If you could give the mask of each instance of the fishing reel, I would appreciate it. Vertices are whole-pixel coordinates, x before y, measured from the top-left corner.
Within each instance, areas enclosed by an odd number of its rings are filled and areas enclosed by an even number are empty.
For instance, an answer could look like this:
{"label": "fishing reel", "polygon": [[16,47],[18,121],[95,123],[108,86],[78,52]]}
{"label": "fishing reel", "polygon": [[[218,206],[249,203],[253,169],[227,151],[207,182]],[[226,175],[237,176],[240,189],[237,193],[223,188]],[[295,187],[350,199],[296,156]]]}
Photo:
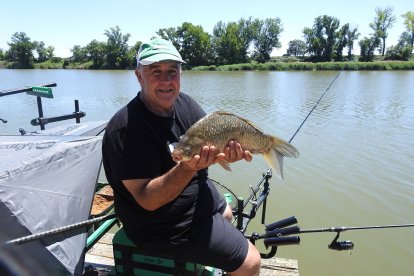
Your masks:
{"label": "fishing reel", "polygon": [[338,231],[334,239],[328,246],[329,249],[334,250],[340,251],[349,250],[353,250],[354,246],[354,244],[353,242],[349,240],[343,241],[338,241],[338,239],[340,235],[340,231]]}
{"label": "fishing reel", "polygon": [[267,225],[265,225],[265,234],[260,234],[256,233],[256,232],[249,236],[244,235],[254,244],[258,240],[262,238],[267,250],[270,246],[270,251],[267,253],[260,253],[262,258],[266,259],[271,258],[276,254],[278,246],[300,244],[300,237],[294,234],[310,233],[321,232],[336,232],[336,236],[328,246],[329,249],[339,251],[352,250],[354,247],[354,243],[349,240],[339,241],[340,232],[345,231],[347,228],[329,228],[315,229],[301,230],[299,226],[293,224],[297,224],[297,219],[293,216]]}

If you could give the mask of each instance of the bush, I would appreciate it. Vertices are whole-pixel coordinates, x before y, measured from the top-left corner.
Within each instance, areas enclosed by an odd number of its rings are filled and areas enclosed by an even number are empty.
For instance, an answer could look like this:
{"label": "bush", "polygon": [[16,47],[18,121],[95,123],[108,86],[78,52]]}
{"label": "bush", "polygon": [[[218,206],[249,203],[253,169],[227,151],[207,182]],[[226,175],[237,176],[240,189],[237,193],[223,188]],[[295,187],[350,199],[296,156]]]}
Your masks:
{"label": "bush", "polygon": [[392,46],[388,48],[386,53],[385,60],[398,60],[407,61],[411,59],[412,53],[413,48],[410,46],[401,47],[399,46]]}
{"label": "bush", "polygon": [[62,62],[63,58],[59,57],[53,57],[49,60],[53,63],[58,63]]}

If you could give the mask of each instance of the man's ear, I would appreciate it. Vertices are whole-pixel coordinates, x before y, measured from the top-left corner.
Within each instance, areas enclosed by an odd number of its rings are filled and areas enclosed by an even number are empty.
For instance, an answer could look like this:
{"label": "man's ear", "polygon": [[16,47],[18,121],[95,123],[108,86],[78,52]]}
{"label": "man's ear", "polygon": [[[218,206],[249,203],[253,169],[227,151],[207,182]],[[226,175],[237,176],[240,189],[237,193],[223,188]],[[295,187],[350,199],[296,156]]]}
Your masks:
{"label": "man's ear", "polygon": [[135,70],[135,74],[138,80],[140,81],[141,79],[141,72],[137,67]]}

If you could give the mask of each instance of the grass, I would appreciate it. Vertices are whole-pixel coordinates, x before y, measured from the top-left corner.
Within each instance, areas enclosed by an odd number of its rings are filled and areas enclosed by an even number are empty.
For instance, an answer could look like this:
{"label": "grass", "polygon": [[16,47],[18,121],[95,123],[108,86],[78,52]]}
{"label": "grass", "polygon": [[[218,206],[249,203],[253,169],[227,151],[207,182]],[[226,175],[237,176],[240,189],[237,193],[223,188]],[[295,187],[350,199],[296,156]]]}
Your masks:
{"label": "grass", "polygon": [[[201,66],[190,68],[187,70],[202,71],[301,71],[324,70],[392,70],[414,70],[414,57],[409,61],[389,61],[383,60],[383,57],[379,56],[372,62],[360,62],[356,61],[342,62],[318,62],[320,63],[304,62],[300,58],[292,57],[275,57],[271,59],[271,61],[264,63],[259,63],[255,61],[248,63],[225,65],[219,65]],[[67,60],[60,58],[51,58],[53,59],[43,62],[34,64],[34,69],[94,69],[92,62],[70,62]],[[14,64],[6,61],[0,61],[0,68],[14,68]]]}
{"label": "grass", "polygon": [[203,66],[192,68],[192,70],[199,71],[255,71],[300,71],[323,70],[395,70],[414,70],[414,61],[384,61],[362,62],[321,62],[317,63],[305,62],[276,62],[273,61],[265,63],[254,63],[230,65],[213,66]]}

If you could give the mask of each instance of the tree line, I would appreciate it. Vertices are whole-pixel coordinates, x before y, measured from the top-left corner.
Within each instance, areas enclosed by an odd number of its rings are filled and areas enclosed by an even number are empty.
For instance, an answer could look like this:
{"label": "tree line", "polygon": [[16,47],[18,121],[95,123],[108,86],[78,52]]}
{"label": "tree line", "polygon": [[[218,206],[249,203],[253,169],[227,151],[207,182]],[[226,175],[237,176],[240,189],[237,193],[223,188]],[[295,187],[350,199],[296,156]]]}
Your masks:
{"label": "tree line", "polygon": [[[280,18],[268,18],[263,20],[250,17],[246,19],[242,18],[236,22],[224,22],[220,21],[214,26],[212,34],[204,31],[202,26],[186,22],[177,27],[162,28],[156,31],[156,35],[172,42],[180,52],[189,67],[246,63],[253,61],[264,63],[271,60],[271,53],[273,49],[282,47],[279,39],[283,29]],[[312,27],[304,27],[303,32],[303,39],[295,39],[289,42],[286,56],[300,57],[305,61],[318,62],[341,61],[350,61],[354,59],[353,48],[360,35],[357,28],[347,23],[341,26],[339,20],[333,16],[323,15],[315,18]],[[387,48],[386,43],[389,31],[397,19],[391,6],[383,9],[376,7],[374,20],[369,25],[372,33],[358,41],[360,48],[359,61],[373,61],[376,49],[385,59],[396,60],[407,60],[411,58],[414,44],[414,12],[409,11],[402,15],[406,29],[400,36],[398,43]],[[90,68],[98,68],[117,69],[132,68],[136,65],[135,57],[142,41],[138,41],[132,46],[128,45],[130,33],[123,34],[120,28],[116,26],[104,31],[104,35],[108,38],[106,42],[93,40],[85,46],[75,45],[71,48],[72,56],[63,60],[63,68],[72,62],[91,63]],[[45,46],[44,42],[32,41],[25,32],[15,32],[8,43],[9,49],[5,51],[0,48],[0,60],[7,60],[12,68],[33,68],[35,62],[43,62],[48,60],[52,62],[61,62],[62,58],[54,57],[54,46]]]}

